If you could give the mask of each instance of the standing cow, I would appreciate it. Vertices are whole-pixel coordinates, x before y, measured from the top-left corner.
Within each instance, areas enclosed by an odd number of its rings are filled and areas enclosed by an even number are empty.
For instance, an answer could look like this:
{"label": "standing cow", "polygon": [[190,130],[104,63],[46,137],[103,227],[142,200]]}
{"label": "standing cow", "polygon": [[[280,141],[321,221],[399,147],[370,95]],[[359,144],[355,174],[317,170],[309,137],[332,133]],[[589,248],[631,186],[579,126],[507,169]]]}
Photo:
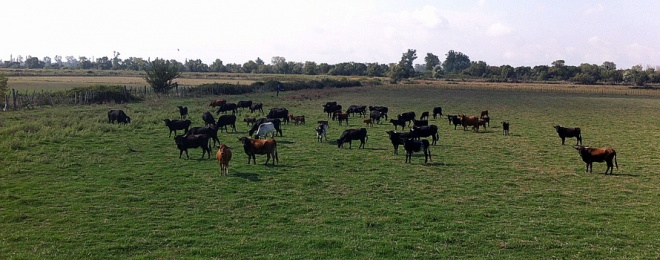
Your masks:
{"label": "standing cow", "polygon": [[615,164],[618,170],[618,164],[616,160],[616,150],[609,148],[601,148],[581,146],[582,145],[573,147],[578,151],[582,159],[586,164],[586,172],[593,173],[593,162],[606,162],[607,166],[605,173],[606,175],[609,171],[612,175]]}
{"label": "standing cow", "polygon": [[562,145],[566,144],[565,143],[565,138],[569,138],[574,137],[577,139],[576,145],[582,145],[581,129],[579,128],[569,128],[563,127],[560,125],[555,125],[554,127],[555,129],[562,141]]}

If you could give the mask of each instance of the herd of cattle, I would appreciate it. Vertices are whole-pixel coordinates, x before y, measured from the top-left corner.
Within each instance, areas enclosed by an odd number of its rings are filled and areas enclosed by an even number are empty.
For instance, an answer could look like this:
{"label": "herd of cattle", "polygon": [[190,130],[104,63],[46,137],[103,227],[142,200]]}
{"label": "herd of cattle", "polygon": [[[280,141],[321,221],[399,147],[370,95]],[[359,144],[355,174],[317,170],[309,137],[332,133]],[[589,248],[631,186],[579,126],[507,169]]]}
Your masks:
{"label": "herd of cattle", "polygon": [[[169,138],[174,131],[174,141],[180,151],[179,159],[185,151],[187,158],[189,158],[187,149],[202,148],[202,158],[211,156],[211,141],[217,149],[216,158],[219,162],[221,175],[228,174],[228,165],[232,156],[231,149],[218,140],[218,131],[229,133],[229,126],[232,132],[236,132],[237,109],[249,109],[253,114],[256,110],[263,112],[263,104],[250,101],[240,101],[236,103],[229,103],[221,99],[210,102],[209,107],[216,108],[217,121],[209,110],[202,113],[203,126],[191,127],[192,121],[188,119],[188,107],[178,106],[180,119],[163,119],[169,131]],[[367,126],[382,123],[380,119],[388,120],[394,127],[394,131],[386,131],[394,149],[394,154],[398,154],[398,149],[401,144],[406,152],[405,162],[410,163],[414,152],[423,152],[426,164],[431,158],[430,146],[436,145],[439,138],[438,127],[428,123],[429,112],[422,112],[418,120],[414,112],[407,112],[396,115],[396,119],[388,119],[388,106],[350,106],[344,112],[343,107],[336,102],[327,102],[323,107],[323,112],[327,114],[328,119],[338,122],[341,126],[343,121],[348,127],[348,120],[352,117],[364,118],[362,122]],[[242,120],[247,124],[249,137],[238,138],[248,159],[248,165],[251,161],[256,164],[256,154],[267,156],[266,164],[272,159],[272,164],[279,163],[275,135],[282,136],[282,124],[287,124],[292,121],[296,124],[305,124],[305,116],[292,116],[286,108],[272,108],[264,118],[246,118]],[[577,138],[575,148],[585,163],[587,172],[593,172],[593,162],[607,162],[607,168],[604,174],[613,173],[613,160],[618,168],[615,149],[582,146],[581,128],[567,128],[557,125],[555,129],[564,144],[566,138]],[[490,127],[490,119],[488,110],[483,110],[479,116],[453,115],[446,115],[448,122],[456,128],[462,125],[464,132],[469,127],[478,132],[480,127]],[[368,138],[367,128],[345,129],[336,141],[340,149],[347,142],[352,149],[352,141],[360,141],[358,148],[363,148]],[[118,122],[126,124],[131,122],[131,118],[122,110],[108,110],[108,123]],[[317,142],[327,141],[328,120],[320,120],[316,126]],[[442,107],[433,107],[432,114],[434,119],[443,115]],[[503,135],[509,135],[510,122],[501,122]],[[407,126],[411,131],[402,132]],[[176,135],[180,129],[184,134]],[[397,133],[399,126],[402,131]]]}

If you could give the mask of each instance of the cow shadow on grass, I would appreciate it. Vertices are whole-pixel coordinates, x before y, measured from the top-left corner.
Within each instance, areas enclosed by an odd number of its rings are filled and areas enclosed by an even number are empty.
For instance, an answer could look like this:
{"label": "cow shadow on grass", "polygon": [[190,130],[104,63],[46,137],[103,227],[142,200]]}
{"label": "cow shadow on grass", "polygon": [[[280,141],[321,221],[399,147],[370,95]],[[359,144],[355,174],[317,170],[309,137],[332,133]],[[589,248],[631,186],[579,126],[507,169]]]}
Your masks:
{"label": "cow shadow on grass", "polygon": [[[254,173],[239,172],[235,172],[234,174],[233,172],[233,176],[240,178],[242,178],[250,181],[257,182],[261,181],[258,174]],[[232,176],[231,174],[228,176]]]}
{"label": "cow shadow on grass", "polygon": [[638,177],[641,175],[635,174],[626,174],[620,173],[614,174],[596,173],[600,175],[611,176],[623,176],[634,177]]}

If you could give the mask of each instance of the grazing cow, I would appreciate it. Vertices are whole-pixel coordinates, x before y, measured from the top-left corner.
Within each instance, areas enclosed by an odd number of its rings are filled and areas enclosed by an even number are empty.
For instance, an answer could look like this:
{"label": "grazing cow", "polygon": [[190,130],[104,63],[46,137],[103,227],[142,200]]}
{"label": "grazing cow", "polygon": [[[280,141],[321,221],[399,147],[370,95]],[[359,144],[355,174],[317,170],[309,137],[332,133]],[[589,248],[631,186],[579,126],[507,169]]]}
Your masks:
{"label": "grazing cow", "polygon": [[271,122],[267,122],[260,125],[259,126],[257,132],[255,136],[255,139],[267,138],[269,133],[271,134],[271,138],[274,138],[275,132],[276,131],[273,123]]}
{"label": "grazing cow", "polygon": [[449,117],[450,123],[451,125],[452,123],[455,127],[455,131],[456,130],[458,125],[462,125],[462,118],[457,115],[452,115],[450,119]]}
{"label": "grazing cow", "polygon": [[352,148],[352,140],[360,140],[361,143],[358,148],[362,147],[363,149],[368,138],[367,135],[367,129],[365,128],[361,128],[359,129],[351,129],[345,130],[337,141],[338,148],[341,148],[345,142],[349,142],[349,149]]}
{"label": "grazing cow", "polygon": [[125,112],[122,110],[109,110],[108,113],[108,117],[109,123],[115,124],[114,123],[116,120],[118,124],[124,123],[125,124],[126,124],[131,122],[131,118],[127,116]]}
{"label": "grazing cow", "polygon": [[373,123],[372,119],[364,119],[363,122],[364,123],[368,126],[369,126],[373,127]]}
{"label": "grazing cow", "polygon": [[238,101],[237,106],[237,108],[241,108],[242,109],[246,108],[251,109],[251,107],[253,103],[251,100],[246,100],[248,101]]}
{"label": "grazing cow", "polygon": [[390,122],[391,123],[394,125],[395,129],[396,130],[397,130],[397,126],[401,126],[402,129],[402,131],[406,124],[406,121],[398,119],[391,119]]}
{"label": "grazing cow", "polygon": [[168,137],[171,137],[171,133],[174,132],[176,137],[177,133],[176,130],[183,130],[186,132],[188,131],[191,124],[191,120],[178,120],[164,119],[165,125],[170,129]]}
{"label": "grazing cow", "polygon": [[289,116],[289,111],[285,108],[272,108],[266,117],[269,118],[273,119],[276,118],[280,118],[284,123],[288,123],[289,121],[288,114]]}
{"label": "grazing cow", "polygon": [[414,120],[413,123],[414,126],[428,126],[428,120]]}
{"label": "grazing cow", "polygon": [[425,140],[420,140],[406,139],[403,144],[406,151],[406,156],[405,163],[411,163],[411,159],[414,152],[418,152],[423,151],[425,156],[425,163],[427,163],[431,159],[431,155],[430,148],[428,140],[424,139]]}
{"label": "grazing cow", "polygon": [[372,111],[378,111],[380,112],[382,117],[385,117],[385,120],[388,120],[388,107],[382,106],[369,106],[369,110]]}
{"label": "grazing cow", "polygon": [[439,138],[438,127],[435,125],[431,125],[427,126],[413,126],[411,129],[411,137],[417,139],[421,137],[432,137],[432,145],[436,145]]}
{"label": "grazing cow", "polygon": [[179,108],[180,115],[180,119],[183,119],[187,117],[188,115],[188,108],[185,106],[177,106],[178,110]]}
{"label": "grazing cow", "polygon": [[212,125],[208,127],[194,127],[189,129],[186,133],[186,135],[196,135],[203,134],[207,136],[211,139],[213,140],[213,146],[215,146],[216,142],[220,144],[217,134],[218,129],[217,125]]}
{"label": "grazing cow", "polygon": [[221,145],[217,146],[218,150],[216,154],[216,159],[217,159],[220,166],[220,172],[221,176],[224,175],[228,175],[228,171],[229,163],[232,157],[232,153],[230,147],[229,147],[224,144],[219,144]]}
{"label": "grazing cow", "polygon": [[490,127],[490,118],[488,117],[484,117],[479,119],[484,121],[484,126],[485,128],[487,123],[488,127]]}
{"label": "grazing cow", "polygon": [[429,116],[429,112],[427,111],[424,112],[423,111],[420,117],[420,120],[428,120]]}
{"label": "grazing cow", "polygon": [[180,154],[179,158],[181,158],[183,152],[185,151],[187,157],[189,160],[189,157],[187,149],[201,147],[203,151],[202,158],[208,153],[208,158],[210,158],[211,149],[209,145],[209,136],[204,134],[188,134],[184,135],[177,135],[174,139],[178,149],[180,150]]}
{"label": "grazing cow", "polygon": [[250,136],[253,136],[254,132],[256,132],[261,124],[268,122],[272,122],[276,131],[278,132],[280,136],[282,136],[281,121],[281,120],[277,118],[273,119],[269,118],[260,118],[253,124],[251,128],[248,132]]}
{"label": "grazing cow", "polygon": [[483,110],[483,112],[482,110],[479,118],[489,117],[489,113],[488,110]]}
{"label": "grazing cow", "polygon": [[232,111],[232,114],[236,114],[237,110],[237,105],[234,103],[226,103],[221,106],[220,106],[216,112],[216,114],[225,113],[229,111]]}
{"label": "grazing cow", "polygon": [[250,105],[250,109],[251,113],[253,113],[257,110],[259,110],[262,114],[263,112],[263,104],[261,103],[253,103],[251,107]]}
{"label": "grazing cow", "polygon": [[324,137],[326,142],[327,140],[327,131],[328,125],[326,124],[319,124],[316,128],[317,137],[317,141],[320,142],[324,141],[323,140]]}
{"label": "grazing cow", "polygon": [[400,132],[392,131],[386,131],[386,132],[389,136],[389,138],[394,148],[394,155],[398,154],[398,149],[399,145],[403,145],[405,140],[412,137],[410,132]]}
{"label": "grazing cow", "polygon": [[348,124],[349,114],[347,113],[342,113],[338,111],[339,112],[335,112],[333,119],[335,119],[336,118],[339,122],[340,127],[342,125],[342,121],[345,121],[347,126]]}
{"label": "grazing cow", "polygon": [[351,114],[351,116],[355,116],[356,112],[359,116],[366,116],[366,106],[363,106],[351,105],[347,110],[346,112]]}
{"label": "grazing cow", "polygon": [[378,124],[380,124],[380,120],[382,115],[380,111],[374,110],[370,112],[370,119]]}
{"label": "grazing cow", "polygon": [[248,164],[250,164],[250,158],[256,166],[256,154],[267,154],[267,159],[265,163],[266,165],[272,156],[274,166],[276,162],[279,163],[277,151],[277,147],[275,139],[260,140],[252,139],[246,137],[242,137],[237,139],[243,144],[244,151],[248,158]]}
{"label": "grazing cow", "polygon": [[244,118],[244,122],[248,123],[247,124],[247,126],[253,125],[256,122],[256,118]]}
{"label": "grazing cow", "polygon": [[472,126],[473,132],[476,128],[477,133],[478,132],[480,124],[479,123],[479,118],[475,116],[470,116],[470,117],[463,115],[461,115],[461,123],[464,129],[464,131],[466,131],[468,126]]}
{"label": "grazing cow", "polygon": [[220,107],[226,103],[226,100],[222,99],[217,99],[219,100],[214,100],[208,105],[211,107]]}
{"label": "grazing cow", "polygon": [[452,118],[457,117],[459,116],[457,115],[449,115],[448,113],[447,118],[449,125],[452,125],[453,120],[452,119]]}
{"label": "grazing cow", "polygon": [[329,119],[336,111],[340,111],[342,110],[342,106],[337,104],[337,102],[328,102],[322,107],[324,108],[323,112],[327,113]]}
{"label": "grazing cow", "polygon": [[500,122],[502,123],[503,135],[507,135],[507,136],[509,135],[510,123],[505,121],[502,121],[504,122]]}
{"label": "grazing cow", "polygon": [[226,133],[228,133],[228,129],[227,126],[231,126],[232,128],[232,132],[237,132],[235,124],[236,122],[236,116],[234,115],[223,115],[221,116],[220,116],[216,124],[219,129],[220,129],[224,128]]}
{"label": "grazing cow", "polygon": [[433,118],[436,119],[437,115],[443,116],[442,112],[442,108],[440,107],[434,107],[433,110]]}
{"label": "grazing cow", "polygon": [[[482,119],[479,119],[478,122],[478,126],[482,126],[484,129],[485,132],[486,130],[486,126],[489,121],[485,119],[488,119],[486,118]],[[478,127],[477,128],[478,130]]]}
{"label": "grazing cow", "polygon": [[305,117],[304,115],[300,116],[295,116],[291,114],[290,113],[289,118],[290,120],[294,121],[294,125],[303,124],[305,124]]}
{"label": "grazing cow", "polygon": [[397,119],[407,121],[409,125],[415,120],[416,116],[414,112],[407,112],[405,113],[404,113],[397,115]]}
{"label": "grazing cow", "polygon": [[209,111],[205,111],[202,116],[203,121],[204,121],[206,126],[215,125],[216,123],[215,119]]}
{"label": "grazing cow", "polygon": [[554,127],[555,129],[562,141],[562,145],[566,144],[565,143],[565,138],[569,138],[574,137],[578,140],[577,141],[576,145],[581,145],[582,143],[581,130],[580,128],[567,128],[563,127],[560,125],[555,125]]}
{"label": "grazing cow", "polygon": [[602,148],[579,146],[576,145],[574,148],[578,151],[582,159],[586,164],[586,172],[593,173],[593,162],[606,162],[607,166],[605,173],[606,175],[609,171],[612,175],[613,173],[614,166],[612,162],[614,159],[614,163],[618,170],[618,164],[616,160],[616,150],[609,148]]}

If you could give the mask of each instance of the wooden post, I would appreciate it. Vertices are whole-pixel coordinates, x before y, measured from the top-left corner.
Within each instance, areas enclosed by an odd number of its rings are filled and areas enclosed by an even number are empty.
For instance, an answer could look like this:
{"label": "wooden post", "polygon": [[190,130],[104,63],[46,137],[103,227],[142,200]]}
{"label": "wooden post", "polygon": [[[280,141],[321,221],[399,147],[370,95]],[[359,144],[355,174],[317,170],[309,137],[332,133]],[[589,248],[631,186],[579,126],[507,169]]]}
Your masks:
{"label": "wooden post", "polygon": [[16,92],[15,89],[12,89],[13,103],[13,109],[16,110],[18,109],[17,104]]}
{"label": "wooden post", "polygon": [[5,99],[3,111],[7,111],[9,102],[9,95],[5,95],[5,96],[4,100]]}

